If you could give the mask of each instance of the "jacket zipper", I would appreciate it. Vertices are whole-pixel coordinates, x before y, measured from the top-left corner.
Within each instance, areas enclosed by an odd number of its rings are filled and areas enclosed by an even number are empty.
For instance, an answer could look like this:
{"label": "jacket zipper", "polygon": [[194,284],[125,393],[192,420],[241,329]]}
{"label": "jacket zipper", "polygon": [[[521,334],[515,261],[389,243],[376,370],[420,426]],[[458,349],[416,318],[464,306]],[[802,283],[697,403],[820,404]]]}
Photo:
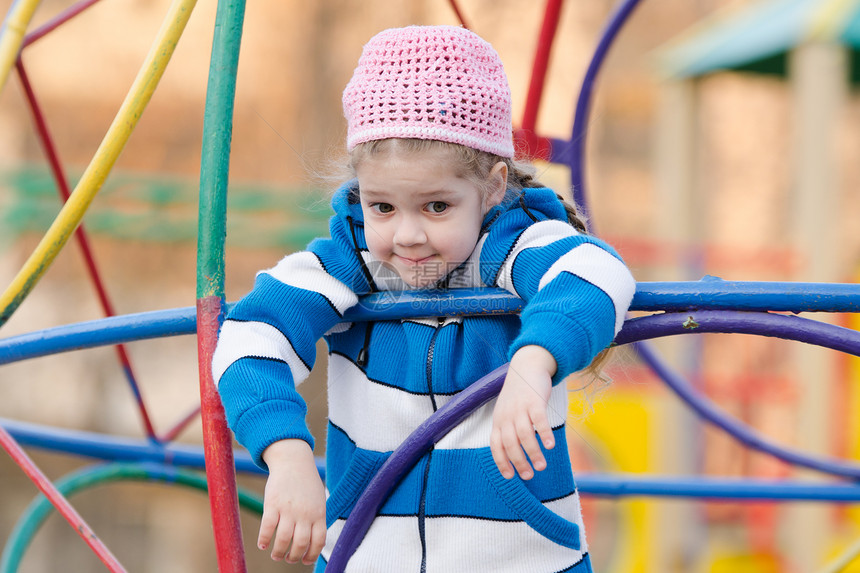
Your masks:
{"label": "jacket zipper", "polygon": [[347,219],[353,243],[353,249],[354,253],[367,282],[371,293],[379,291],[378,290],[372,275],[365,262],[360,249],[358,245],[356,232],[355,223],[352,217],[347,217]]}
{"label": "jacket zipper", "polygon": [[431,338],[428,349],[428,356],[426,366],[426,377],[428,390],[434,412],[438,409],[433,389],[432,372],[432,366],[434,357],[436,340],[441,329],[445,321],[445,317],[439,317],[437,326]]}
{"label": "jacket zipper", "polygon": [[421,548],[421,560],[420,573],[426,573],[427,569],[427,554],[425,521],[426,491],[429,475],[430,465],[433,451],[433,447],[431,447],[425,467],[423,479],[422,491],[419,505],[418,518],[418,524]]}
{"label": "jacket zipper", "polygon": [[356,364],[362,368],[366,366],[368,361],[369,346],[371,334],[374,322],[368,322],[364,324],[366,325],[363,345],[357,355]]}
{"label": "jacket zipper", "polygon": [[[433,451],[433,446],[428,453],[428,457],[424,473],[418,512],[418,525],[422,554],[420,572],[426,573],[427,565],[426,528],[425,530],[426,515],[425,511],[426,505],[426,492],[429,476],[430,465]],[[438,317],[438,322],[429,344],[426,371],[426,377],[429,394],[434,412],[438,410],[433,389],[432,370],[436,341],[445,321],[445,317]]]}

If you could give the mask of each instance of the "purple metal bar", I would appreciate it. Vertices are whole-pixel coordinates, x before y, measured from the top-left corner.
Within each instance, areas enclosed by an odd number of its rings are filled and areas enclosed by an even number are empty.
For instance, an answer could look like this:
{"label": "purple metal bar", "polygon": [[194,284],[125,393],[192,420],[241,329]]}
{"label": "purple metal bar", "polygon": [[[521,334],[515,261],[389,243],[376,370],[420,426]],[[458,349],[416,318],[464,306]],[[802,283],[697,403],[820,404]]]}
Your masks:
{"label": "purple metal bar", "polygon": [[578,208],[587,216],[588,210],[584,177],[586,132],[594,83],[611,45],[620,30],[639,3],[639,0],[625,0],[611,16],[601,36],[583,80],[575,110],[574,123],[570,144],[570,158],[571,181],[574,201]]}
{"label": "purple metal bar", "polygon": [[501,389],[509,365],[505,364],[481,378],[442,407],[416,429],[386,461],[371,481],[357,502],[345,524],[326,567],[326,573],[341,573],[370,526],[379,508],[392,488],[414,465],[431,446],[455,427],[473,411],[496,396]]}
{"label": "purple metal bar", "polygon": [[[345,524],[326,569],[330,573],[340,573],[368,530],[376,514],[390,491],[430,447],[473,411],[497,395],[501,388],[506,370],[506,364],[480,379],[433,415],[405,440],[380,469],[356,504]],[[765,313],[722,311],[702,311],[694,313],[656,315],[629,320],[616,339],[617,344],[634,343],[648,338],[694,332],[742,333],[772,336],[815,344],[860,356],[860,332],[803,318]],[[679,396],[704,419],[721,428],[744,444],[793,464],[860,481],[860,466],[844,463],[834,459],[818,458],[779,446],[722,412],[706,398],[698,393],[661,363],[645,344],[636,344],[636,349],[642,357]]]}
{"label": "purple metal bar", "polygon": [[860,332],[850,329],[798,316],[760,312],[749,312],[725,310],[704,310],[698,311],[664,313],[628,319],[615,339],[615,344],[626,344],[661,337],[693,333],[737,333],[780,338],[812,344],[855,355],[860,357]]}
{"label": "purple metal bar", "polygon": [[679,375],[662,362],[650,346],[640,341],[655,337],[694,332],[699,333],[739,333],[775,337],[808,343],[860,356],[860,332],[799,317],[765,313],[753,313],[726,311],[701,311],[690,313],[656,315],[629,320],[616,339],[617,344],[635,343],[634,348],[642,359],[669,388],[702,418],[718,427],[745,445],[794,465],[860,481],[860,466],[831,458],[817,457],[778,445],[745,424],[726,414],[704,395],[698,392]]}

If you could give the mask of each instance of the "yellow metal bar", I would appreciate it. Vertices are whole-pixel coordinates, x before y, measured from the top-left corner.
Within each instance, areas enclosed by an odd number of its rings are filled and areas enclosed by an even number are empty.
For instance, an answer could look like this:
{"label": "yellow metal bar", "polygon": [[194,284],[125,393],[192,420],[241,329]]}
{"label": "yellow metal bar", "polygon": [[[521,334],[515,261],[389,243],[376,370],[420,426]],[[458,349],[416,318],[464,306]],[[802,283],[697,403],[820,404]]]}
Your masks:
{"label": "yellow metal bar", "polygon": [[128,140],[160,80],[195,5],[197,0],[174,0],[150,51],[129,92],[97,151],[68,200],[34,251],[6,291],[0,297],[0,327],[4,324],[50,266],[79,224],[87,209],[104,182]]}
{"label": "yellow metal bar", "polygon": [[831,0],[821,3],[811,20],[808,32],[807,39],[816,41],[831,42],[838,40],[838,36],[843,30],[849,17],[857,8],[859,0]]}
{"label": "yellow metal bar", "polygon": [[833,561],[825,565],[818,573],[842,573],[847,572],[850,565],[860,559],[860,538],[843,553]]}
{"label": "yellow metal bar", "polygon": [[10,73],[16,62],[19,53],[29,24],[41,0],[17,0],[10,8],[4,21],[3,26],[0,30],[0,92],[3,88]]}

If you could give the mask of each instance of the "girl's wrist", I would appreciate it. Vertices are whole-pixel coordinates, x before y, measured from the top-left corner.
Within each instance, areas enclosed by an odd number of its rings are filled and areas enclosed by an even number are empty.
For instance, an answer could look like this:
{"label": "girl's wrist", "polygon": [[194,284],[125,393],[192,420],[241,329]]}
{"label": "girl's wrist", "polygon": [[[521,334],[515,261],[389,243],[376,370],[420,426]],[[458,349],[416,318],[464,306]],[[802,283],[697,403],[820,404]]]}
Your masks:
{"label": "girl's wrist", "polygon": [[309,445],[306,441],[299,439],[284,439],[270,444],[263,452],[261,456],[263,460],[269,467],[285,463],[294,464],[303,460],[309,459],[313,462],[313,452]]}
{"label": "girl's wrist", "polygon": [[518,349],[511,358],[511,365],[521,362],[525,362],[532,368],[539,368],[546,371],[551,377],[555,375],[558,367],[554,356],[547,350],[541,346],[535,345],[527,345]]}

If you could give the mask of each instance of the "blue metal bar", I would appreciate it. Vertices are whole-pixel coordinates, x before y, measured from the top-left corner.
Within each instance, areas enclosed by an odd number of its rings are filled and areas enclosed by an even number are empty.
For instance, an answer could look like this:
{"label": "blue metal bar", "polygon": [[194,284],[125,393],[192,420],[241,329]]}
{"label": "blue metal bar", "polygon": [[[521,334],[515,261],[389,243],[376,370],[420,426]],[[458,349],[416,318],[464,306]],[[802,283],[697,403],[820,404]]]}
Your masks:
{"label": "blue metal bar", "polygon": [[117,316],[67,325],[20,335],[0,340],[0,365],[62,352],[154,338],[191,334],[196,333],[196,309],[192,307],[181,308]]}
{"label": "blue metal bar", "polygon": [[[150,441],[119,437],[91,432],[46,426],[4,418],[0,418],[0,425],[22,445],[50,451],[68,453],[106,461],[142,461],[201,469],[205,467],[202,447],[173,443],[167,444],[157,444]],[[263,470],[254,464],[248,452],[243,449],[236,449],[234,453],[237,471],[252,474],[265,474]],[[315,461],[321,477],[325,479],[325,460],[319,456]]]}
{"label": "blue metal bar", "polygon": [[[848,283],[811,283],[755,281],[725,281],[711,276],[699,281],[661,282],[638,282],[630,311],[673,311],[693,309],[807,312],[860,312],[860,284]],[[365,296],[356,306],[348,310],[344,316],[344,321],[387,320],[414,317],[450,315],[504,314],[521,311],[522,301],[505,290],[494,288],[470,288],[439,291],[388,291]]]}
{"label": "blue metal bar", "polygon": [[805,312],[860,312],[860,284],[848,283],[773,282],[769,281],[727,281],[712,276],[698,281],[664,282],[651,282],[639,283],[631,310],[644,311],[663,311],[684,310],[692,308],[714,310],[720,309],[731,310]]}
{"label": "blue metal bar", "polygon": [[[717,279],[685,282],[644,282],[638,284],[631,311],[676,311],[692,309],[725,309],[755,311],[826,312],[860,312],[860,284],[724,281]],[[0,340],[0,365],[62,352],[161,337],[196,333],[196,309],[192,307],[179,308],[118,316],[46,329]],[[502,314],[519,312],[523,301],[501,289],[484,288],[443,291],[421,291],[385,292],[367,296],[345,314],[344,321],[388,320],[413,317],[451,315]]]}
{"label": "blue metal bar", "polygon": [[[13,420],[0,417],[0,425],[22,445],[52,451],[64,452],[91,458],[110,461],[146,461],[185,467],[204,468],[203,448],[173,443],[169,444],[157,444],[147,440],[140,440],[69,429],[62,429]],[[254,463],[246,451],[235,451],[237,470],[250,473],[263,473]]]}
{"label": "blue metal bar", "polygon": [[846,503],[860,503],[860,485],[846,482],[825,482],[821,483],[783,480],[730,479],[699,476],[680,478],[628,476],[621,474],[595,474],[577,474],[576,481],[579,492],[585,495],[606,496],[615,498],[636,496],[693,498],[717,500],[735,500],[808,501]]}
{"label": "blue metal bar", "polygon": [[[860,502],[860,485],[839,481],[820,483],[796,481],[731,479],[707,477],[644,477],[635,474],[613,473],[577,473],[577,484],[580,492],[586,495],[617,497],[645,496],[650,497],[699,497],[713,499],[739,499],[803,501]],[[203,468],[204,459],[202,449],[183,445],[157,447],[147,441],[127,439],[74,430],[64,430],[0,418],[0,424],[23,445],[51,451],[77,454],[95,459],[120,462],[127,461],[162,464],[166,471],[176,467]],[[238,472],[260,475],[264,472],[254,464],[245,450],[235,450]],[[324,460],[317,459],[318,467],[324,477]]]}
{"label": "blue metal bar", "polygon": [[459,289],[437,290],[385,291],[364,296],[357,305],[344,312],[344,322],[365,321],[394,320],[432,316],[455,316],[513,314],[522,310],[523,301],[507,291],[497,288],[465,288]]}

